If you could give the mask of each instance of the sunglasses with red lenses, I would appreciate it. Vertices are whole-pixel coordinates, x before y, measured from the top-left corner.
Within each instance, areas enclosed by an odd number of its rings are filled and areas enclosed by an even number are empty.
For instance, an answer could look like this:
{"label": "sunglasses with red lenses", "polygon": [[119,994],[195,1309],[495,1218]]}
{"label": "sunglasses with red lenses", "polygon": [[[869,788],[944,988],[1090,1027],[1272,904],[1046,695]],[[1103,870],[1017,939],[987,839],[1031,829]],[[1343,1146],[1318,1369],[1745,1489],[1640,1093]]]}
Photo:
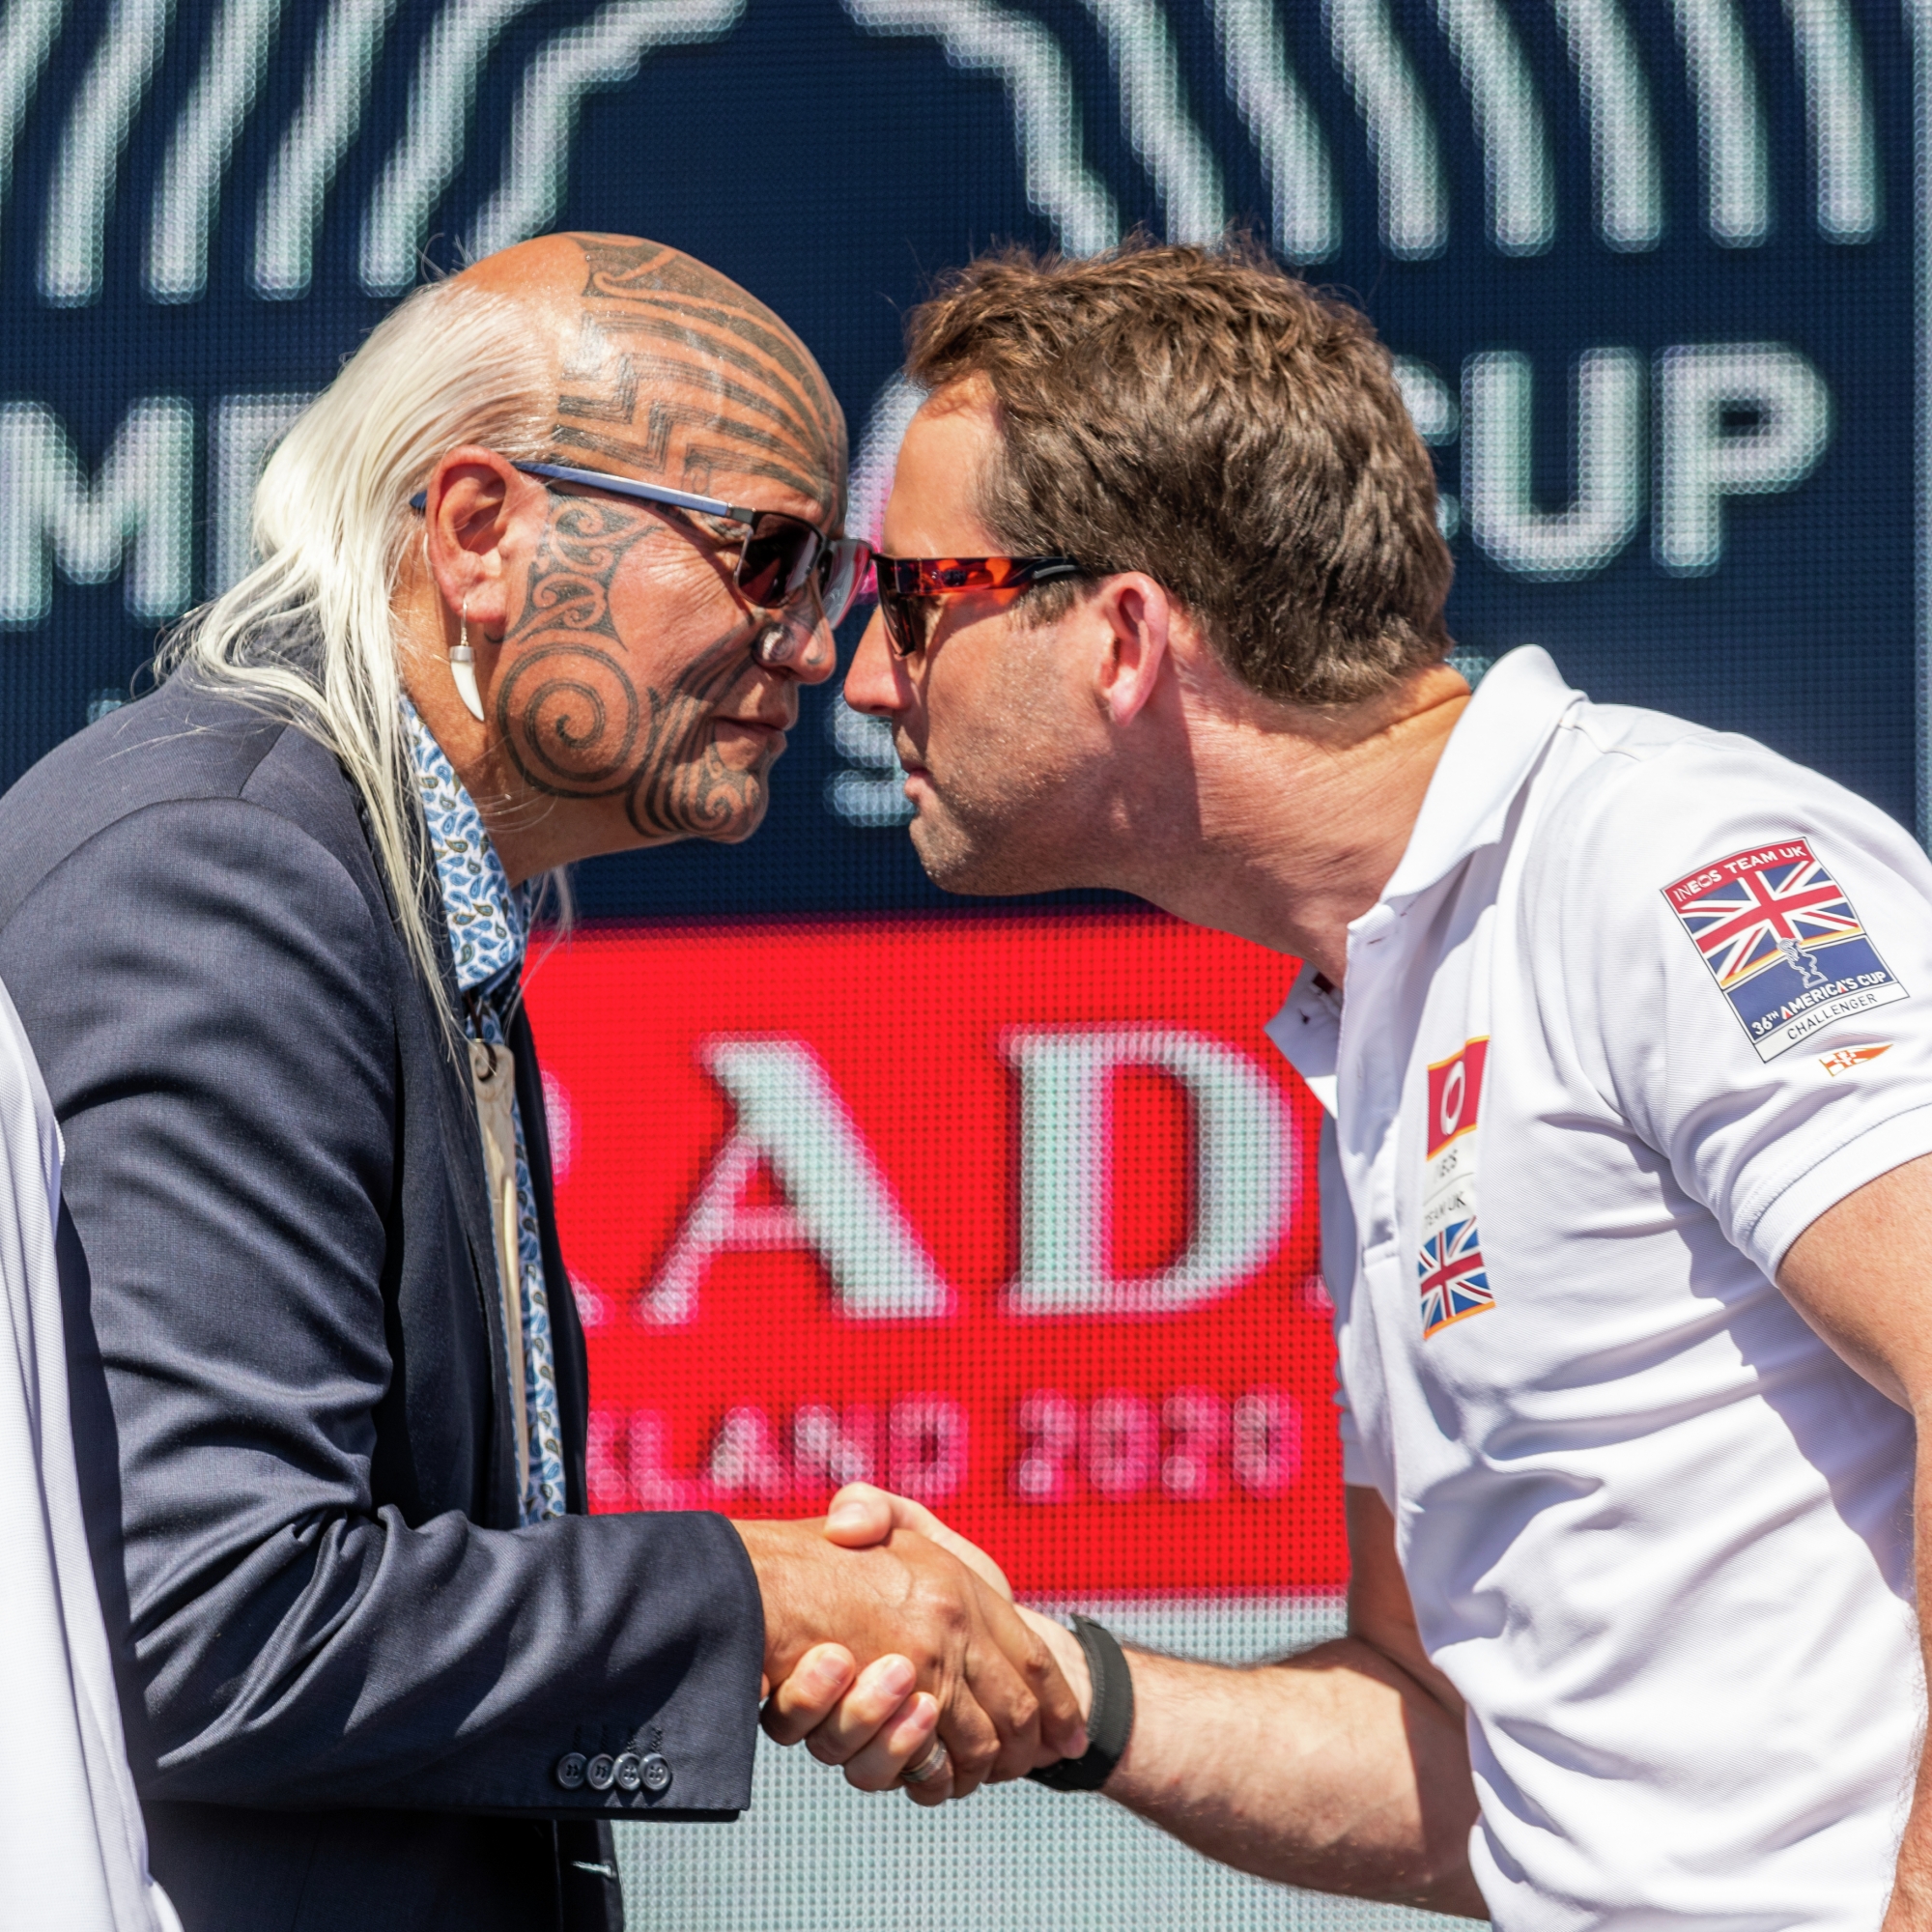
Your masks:
{"label": "sunglasses with red lenses", "polygon": [[1084,574],[1083,565],[1065,556],[914,558],[874,556],[878,599],[890,644],[896,655],[907,658],[923,648],[925,639],[918,606],[921,601],[982,589],[1021,590]]}

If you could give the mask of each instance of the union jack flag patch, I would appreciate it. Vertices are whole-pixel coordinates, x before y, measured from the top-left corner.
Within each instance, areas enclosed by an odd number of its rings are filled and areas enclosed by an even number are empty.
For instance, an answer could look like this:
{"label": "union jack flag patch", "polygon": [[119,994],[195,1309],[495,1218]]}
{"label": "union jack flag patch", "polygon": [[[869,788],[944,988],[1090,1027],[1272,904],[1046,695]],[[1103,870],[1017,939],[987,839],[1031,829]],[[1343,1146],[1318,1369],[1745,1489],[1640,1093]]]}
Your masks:
{"label": "union jack flag patch", "polygon": [[1424,1239],[1420,1254],[1420,1306],[1425,1340],[1444,1326],[1492,1306],[1494,1299],[1481,1248],[1476,1219],[1473,1214],[1447,1222]]}
{"label": "union jack flag patch", "polygon": [[1804,839],[1796,838],[1734,853],[1662,888],[1663,894],[1762,1061],[1776,1057],[1839,1020],[1909,997],[1879,955],[1851,902]]}

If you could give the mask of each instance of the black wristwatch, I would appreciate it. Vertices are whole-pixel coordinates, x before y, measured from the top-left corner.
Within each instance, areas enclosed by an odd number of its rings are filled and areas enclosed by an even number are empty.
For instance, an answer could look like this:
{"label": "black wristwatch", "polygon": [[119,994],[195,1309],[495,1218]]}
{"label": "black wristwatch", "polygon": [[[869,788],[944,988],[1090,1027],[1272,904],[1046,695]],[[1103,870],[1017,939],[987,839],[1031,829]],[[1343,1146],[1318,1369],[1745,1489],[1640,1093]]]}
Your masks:
{"label": "black wristwatch", "polygon": [[1099,1790],[1117,1767],[1127,1747],[1134,1719],[1134,1695],[1130,1669],[1119,1642],[1106,1629],[1077,1613],[1071,1619],[1072,1632],[1086,1655],[1092,1687],[1092,1700],[1088,1719],[1089,1747],[1081,1757],[1063,1760],[1026,1774],[1031,1779],[1057,1791]]}

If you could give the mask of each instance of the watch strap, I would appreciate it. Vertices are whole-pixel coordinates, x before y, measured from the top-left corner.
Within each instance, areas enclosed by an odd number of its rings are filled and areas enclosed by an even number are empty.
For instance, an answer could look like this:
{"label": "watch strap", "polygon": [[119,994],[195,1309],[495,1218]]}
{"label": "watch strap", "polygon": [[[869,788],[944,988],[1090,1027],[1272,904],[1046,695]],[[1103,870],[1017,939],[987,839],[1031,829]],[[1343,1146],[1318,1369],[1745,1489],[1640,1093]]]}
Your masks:
{"label": "watch strap", "polygon": [[1088,1720],[1089,1748],[1082,1756],[1059,1761],[1026,1774],[1031,1779],[1056,1790],[1097,1790],[1105,1783],[1125,1752],[1134,1721],[1134,1694],[1131,1673],[1122,1647],[1112,1634],[1091,1619],[1075,1614],[1070,1620],[1073,1634],[1080,1643],[1088,1662],[1093,1693]]}

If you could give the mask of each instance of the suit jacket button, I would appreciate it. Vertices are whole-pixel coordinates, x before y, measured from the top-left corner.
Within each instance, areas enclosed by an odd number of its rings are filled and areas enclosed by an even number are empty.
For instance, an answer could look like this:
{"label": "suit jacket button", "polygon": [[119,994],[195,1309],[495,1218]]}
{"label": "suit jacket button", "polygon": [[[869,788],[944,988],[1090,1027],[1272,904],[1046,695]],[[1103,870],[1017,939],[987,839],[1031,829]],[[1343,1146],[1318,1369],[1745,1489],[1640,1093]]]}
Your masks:
{"label": "suit jacket button", "polygon": [[642,1785],[651,1796],[658,1796],[669,1788],[673,1780],[673,1771],[668,1760],[660,1754],[653,1752],[642,1759],[639,1768]]}
{"label": "suit jacket button", "polygon": [[585,1778],[591,1789],[601,1792],[609,1790],[614,1780],[615,1769],[613,1758],[607,1754],[600,1754],[590,1759],[585,1771]]}
{"label": "suit jacket button", "polygon": [[632,1752],[625,1752],[616,1758],[614,1766],[614,1778],[618,1788],[627,1793],[635,1793],[641,1786],[642,1776],[639,1756]]}
{"label": "suit jacket button", "polygon": [[560,1758],[554,1768],[554,1776],[559,1785],[568,1790],[578,1789],[584,1783],[586,1772],[586,1759],[581,1752],[571,1752]]}

